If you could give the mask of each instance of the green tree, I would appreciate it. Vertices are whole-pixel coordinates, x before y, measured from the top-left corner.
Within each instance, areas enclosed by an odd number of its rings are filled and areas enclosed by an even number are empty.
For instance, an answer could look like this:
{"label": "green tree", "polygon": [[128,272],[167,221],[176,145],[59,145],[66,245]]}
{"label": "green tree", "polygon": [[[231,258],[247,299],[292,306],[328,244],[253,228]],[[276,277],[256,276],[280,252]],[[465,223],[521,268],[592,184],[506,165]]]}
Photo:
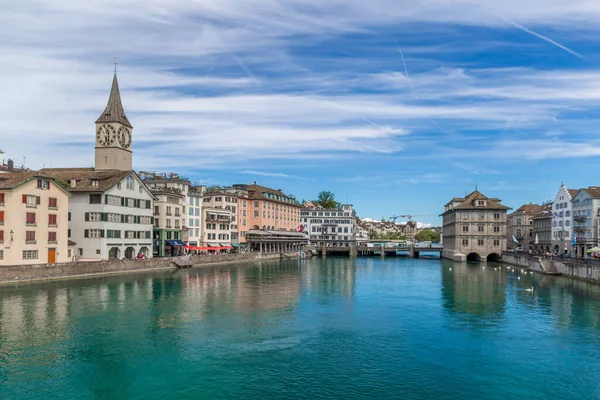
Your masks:
{"label": "green tree", "polygon": [[313,201],[313,203],[318,204],[323,208],[334,209],[339,207],[340,203],[335,200],[335,194],[329,191],[323,191],[318,194],[318,198],[317,199]]}
{"label": "green tree", "polygon": [[440,233],[432,230],[430,229],[423,229],[425,230],[421,230],[416,236],[417,241],[426,241],[439,242],[440,240]]}

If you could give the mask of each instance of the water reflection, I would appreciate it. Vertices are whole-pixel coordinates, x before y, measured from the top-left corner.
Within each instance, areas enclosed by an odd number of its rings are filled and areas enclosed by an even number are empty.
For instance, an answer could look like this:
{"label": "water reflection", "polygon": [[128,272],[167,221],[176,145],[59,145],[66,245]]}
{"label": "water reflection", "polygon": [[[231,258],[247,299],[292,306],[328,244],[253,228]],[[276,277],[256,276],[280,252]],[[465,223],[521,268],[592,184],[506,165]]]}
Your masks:
{"label": "water reflection", "polygon": [[356,279],[356,269],[355,260],[344,257],[331,257],[323,260],[319,259],[306,260],[302,263],[303,273],[303,287],[310,293],[314,295],[326,297],[338,294],[347,297],[351,297],[355,295]]}
{"label": "water reflection", "polygon": [[443,260],[441,268],[442,276],[442,294],[445,307],[474,320],[481,318],[485,321],[494,321],[502,317],[506,307],[506,294],[504,288],[506,284],[506,275],[497,271],[491,264],[485,269],[480,265],[454,263]]}

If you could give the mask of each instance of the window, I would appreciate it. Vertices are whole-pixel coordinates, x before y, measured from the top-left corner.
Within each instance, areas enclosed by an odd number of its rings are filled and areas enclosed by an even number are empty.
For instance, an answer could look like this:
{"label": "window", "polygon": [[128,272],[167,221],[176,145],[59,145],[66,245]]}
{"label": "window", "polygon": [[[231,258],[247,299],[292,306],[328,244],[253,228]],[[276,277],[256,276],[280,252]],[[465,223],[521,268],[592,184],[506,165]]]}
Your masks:
{"label": "window", "polygon": [[494,239],[493,242],[493,246],[500,246],[500,240],[496,239]]}
{"label": "window", "polygon": [[494,233],[500,233],[500,227],[498,226],[494,226],[493,229]]}
{"label": "window", "polygon": [[26,213],[26,225],[31,225],[35,226],[36,224],[36,214],[34,213]]}
{"label": "window", "polygon": [[49,189],[49,187],[50,185],[48,180],[42,179],[38,179],[37,182],[37,188],[44,190],[45,189]]}
{"label": "window", "polygon": [[478,239],[478,246],[483,246],[484,244],[484,240],[482,239]]}
{"label": "window", "polygon": [[57,215],[55,214],[49,214],[49,226],[56,226],[57,224]]}
{"label": "window", "polygon": [[38,251],[36,250],[23,250],[22,255],[23,260],[38,259]]}
{"label": "window", "polygon": [[479,225],[478,228],[478,232],[484,232],[484,227],[483,225]]}
{"label": "window", "polygon": [[90,204],[101,204],[101,194],[90,194],[89,199],[90,197]]}
{"label": "window", "polygon": [[4,204],[5,200],[5,195],[4,193],[0,193],[0,204]]}
{"label": "window", "polygon": [[3,243],[4,241],[4,232],[2,229],[0,232],[0,243]]}
{"label": "window", "polygon": [[464,246],[468,246],[469,244],[469,240],[467,239],[462,239],[462,245]]}
{"label": "window", "polygon": [[95,179],[92,179],[91,181],[91,185],[94,187],[98,187],[99,185],[99,181]]}
{"label": "window", "polygon": [[3,225],[4,223],[4,211],[0,211],[0,225]]}
{"label": "window", "polygon": [[495,220],[499,220],[500,218],[500,213],[494,213],[494,218]]}
{"label": "window", "polygon": [[179,207],[176,207],[175,210],[175,216],[180,216],[180,211]]}
{"label": "window", "polygon": [[48,232],[48,243],[56,243],[57,241],[57,233],[55,232]]}
{"label": "window", "polygon": [[175,222],[175,228],[179,228],[180,227],[180,223],[179,219],[176,219]]}
{"label": "window", "polygon": [[35,238],[35,231],[26,231],[26,243],[35,243],[36,239]]}
{"label": "window", "polygon": [[172,207],[168,206],[166,208],[166,215],[171,216],[172,214]]}
{"label": "window", "polygon": [[463,225],[462,228],[462,232],[469,232],[469,226],[467,225]]}
{"label": "window", "polygon": [[469,218],[469,213],[467,212],[463,212],[462,215],[462,219],[464,220],[468,220]]}
{"label": "window", "polygon": [[55,198],[49,198],[49,208],[57,208],[57,199]]}
{"label": "window", "polygon": [[68,236],[70,239],[71,235],[71,229],[68,229]]}
{"label": "window", "polygon": [[132,176],[128,176],[126,179],[126,186],[128,190],[133,190],[134,188],[134,181]]}

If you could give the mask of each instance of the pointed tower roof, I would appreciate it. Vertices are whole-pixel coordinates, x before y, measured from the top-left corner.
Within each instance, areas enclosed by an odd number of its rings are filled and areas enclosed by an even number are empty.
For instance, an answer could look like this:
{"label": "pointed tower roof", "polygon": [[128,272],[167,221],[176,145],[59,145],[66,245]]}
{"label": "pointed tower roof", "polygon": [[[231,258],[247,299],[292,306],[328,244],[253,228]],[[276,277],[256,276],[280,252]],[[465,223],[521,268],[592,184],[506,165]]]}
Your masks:
{"label": "pointed tower roof", "polygon": [[133,128],[125,114],[122,104],[119,89],[116,72],[113,79],[111,90],[108,102],[106,108],[97,120],[96,123],[102,123],[115,122],[120,123],[132,129]]}

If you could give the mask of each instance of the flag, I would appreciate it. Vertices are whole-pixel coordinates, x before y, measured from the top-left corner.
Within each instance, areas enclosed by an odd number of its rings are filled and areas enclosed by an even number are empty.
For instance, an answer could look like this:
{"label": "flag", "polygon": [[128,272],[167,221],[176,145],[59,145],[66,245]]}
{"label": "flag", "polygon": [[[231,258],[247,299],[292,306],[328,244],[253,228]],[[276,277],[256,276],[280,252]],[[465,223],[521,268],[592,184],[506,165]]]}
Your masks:
{"label": "flag", "polygon": [[512,241],[517,244],[519,244],[518,240],[516,239],[514,235],[512,235]]}
{"label": "flag", "polygon": [[539,244],[539,238],[537,233],[535,237],[535,242],[534,242],[536,245]]}
{"label": "flag", "polygon": [[577,236],[576,232],[573,232],[573,238],[572,245],[575,246],[576,244],[576,240]]}
{"label": "flag", "polygon": [[553,211],[553,216],[557,218],[559,218],[559,217],[558,213],[554,212]]}

